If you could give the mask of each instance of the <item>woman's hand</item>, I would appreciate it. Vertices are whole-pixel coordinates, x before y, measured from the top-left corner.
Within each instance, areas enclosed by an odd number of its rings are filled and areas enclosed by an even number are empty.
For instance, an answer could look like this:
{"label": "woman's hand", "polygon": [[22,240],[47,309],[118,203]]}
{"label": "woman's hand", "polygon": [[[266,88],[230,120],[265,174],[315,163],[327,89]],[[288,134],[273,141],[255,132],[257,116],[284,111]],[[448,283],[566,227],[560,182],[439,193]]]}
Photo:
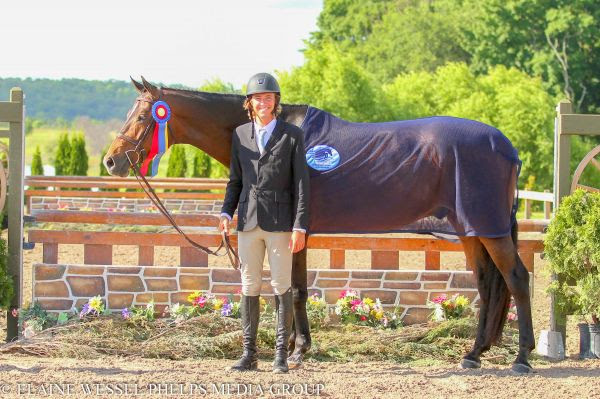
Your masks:
{"label": "woman's hand", "polygon": [[300,231],[294,230],[290,239],[288,247],[289,247],[292,252],[292,253],[296,253],[302,250],[305,246],[305,233],[304,233]]}

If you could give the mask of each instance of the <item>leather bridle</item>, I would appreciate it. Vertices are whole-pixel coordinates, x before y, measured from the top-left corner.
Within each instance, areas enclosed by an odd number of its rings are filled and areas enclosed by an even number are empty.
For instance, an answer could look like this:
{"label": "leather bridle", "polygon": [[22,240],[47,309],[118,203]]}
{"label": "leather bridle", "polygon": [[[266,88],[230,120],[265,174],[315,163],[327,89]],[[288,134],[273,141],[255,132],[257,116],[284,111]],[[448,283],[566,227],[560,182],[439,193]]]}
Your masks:
{"label": "leather bridle", "polygon": [[[240,261],[236,252],[232,246],[228,235],[222,231],[222,240],[217,250],[213,251],[207,247],[200,245],[189,237],[178,225],[147,180],[144,175],[141,174],[139,165],[143,160],[144,149],[140,149],[156,122],[153,117],[150,122],[139,139],[133,139],[127,136],[122,131],[116,136],[134,146],[134,149],[125,151],[125,153],[136,178],[141,187],[153,204],[165,217],[170,223],[175,230],[179,233],[195,248],[210,255],[221,256],[227,255],[233,268],[237,270],[240,266]],[[156,103],[139,96],[136,100],[146,102],[152,104]],[[133,152],[137,155],[134,162],[129,154]],[[218,254],[221,248],[225,248],[225,253]]]}

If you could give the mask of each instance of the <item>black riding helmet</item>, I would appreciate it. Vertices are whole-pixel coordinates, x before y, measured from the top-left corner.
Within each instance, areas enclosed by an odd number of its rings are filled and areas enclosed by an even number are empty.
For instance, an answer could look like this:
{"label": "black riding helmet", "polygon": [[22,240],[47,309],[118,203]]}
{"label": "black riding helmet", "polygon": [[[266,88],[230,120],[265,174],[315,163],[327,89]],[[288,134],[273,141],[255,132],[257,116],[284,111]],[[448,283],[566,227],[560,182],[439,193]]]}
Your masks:
{"label": "black riding helmet", "polygon": [[280,92],[280,88],[278,83],[276,79],[271,75],[267,73],[259,73],[252,76],[249,80],[247,85],[246,94],[247,97],[257,93],[262,93],[271,92],[279,94]]}

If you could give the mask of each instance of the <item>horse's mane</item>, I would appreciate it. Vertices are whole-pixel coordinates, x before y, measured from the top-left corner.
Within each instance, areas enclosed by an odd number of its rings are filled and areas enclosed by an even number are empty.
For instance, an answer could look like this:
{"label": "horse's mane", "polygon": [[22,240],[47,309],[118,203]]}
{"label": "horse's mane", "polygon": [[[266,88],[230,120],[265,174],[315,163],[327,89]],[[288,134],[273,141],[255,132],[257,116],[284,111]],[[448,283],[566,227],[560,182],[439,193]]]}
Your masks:
{"label": "horse's mane", "polygon": [[[176,92],[176,93],[192,99],[202,99],[219,98],[228,97],[238,99],[242,99],[246,96],[240,94],[232,93],[223,93],[209,92],[197,90],[175,88],[165,87],[161,87],[161,90]],[[308,107],[308,104],[293,104],[281,103],[282,106],[291,107]]]}

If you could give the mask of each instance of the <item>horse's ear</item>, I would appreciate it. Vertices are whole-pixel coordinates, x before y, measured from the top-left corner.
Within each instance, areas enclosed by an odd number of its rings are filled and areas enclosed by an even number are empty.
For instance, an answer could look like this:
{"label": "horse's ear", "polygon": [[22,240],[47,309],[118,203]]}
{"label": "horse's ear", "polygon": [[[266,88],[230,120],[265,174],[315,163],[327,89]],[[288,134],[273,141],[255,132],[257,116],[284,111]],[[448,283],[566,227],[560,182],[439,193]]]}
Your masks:
{"label": "horse's ear", "polygon": [[152,96],[154,100],[158,100],[160,98],[162,93],[160,88],[158,88],[147,81],[145,79],[142,75],[141,77],[143,86]]}
{"label": "horse's ear", "polygon": [[130,76],[132,83],[136,89],[140,94],[144,91],[144,86],[140,83],[135,80]]}

